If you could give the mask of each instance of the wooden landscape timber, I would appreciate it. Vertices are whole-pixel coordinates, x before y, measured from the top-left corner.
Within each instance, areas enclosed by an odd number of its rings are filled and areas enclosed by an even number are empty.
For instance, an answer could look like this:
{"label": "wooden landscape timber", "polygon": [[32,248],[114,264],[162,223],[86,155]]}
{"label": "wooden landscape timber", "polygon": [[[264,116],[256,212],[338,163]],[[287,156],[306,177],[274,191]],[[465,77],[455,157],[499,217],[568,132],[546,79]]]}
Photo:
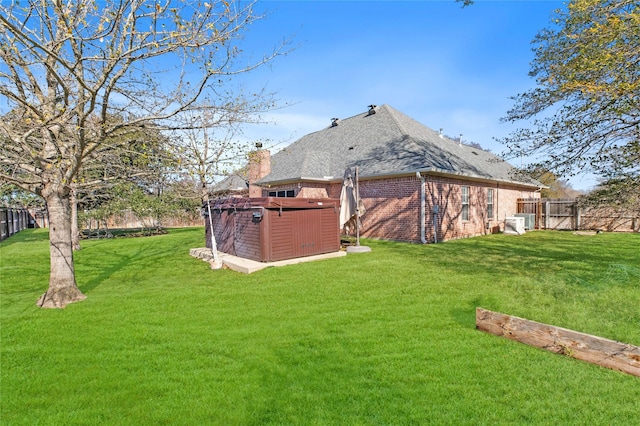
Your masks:
{"label": "wooden landscape timber", "polygon": [[562,328],[487,310],[480,308],[476,308],[476,329],[499,336],[505,337],[523,343],[577,359],[640,377],[640,347]]}

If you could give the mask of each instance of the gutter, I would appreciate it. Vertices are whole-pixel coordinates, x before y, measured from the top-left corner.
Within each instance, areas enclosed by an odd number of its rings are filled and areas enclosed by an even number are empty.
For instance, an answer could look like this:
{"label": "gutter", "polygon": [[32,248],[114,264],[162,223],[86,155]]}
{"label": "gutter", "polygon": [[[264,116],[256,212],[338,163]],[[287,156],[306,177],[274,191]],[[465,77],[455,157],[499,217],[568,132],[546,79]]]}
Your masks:
{"label": "gutter", "polygon": [[331,183],[342,182],[343,178],[337,178],[333,177],[316,178],[312,177],[299,177],[291,178],[269,181],[262,181],[262,179],[255,182],[252,184],[265,188],[269,188],[273,186],[277,186],[282,185],[300,183],[304,182],[315,183],[325,183],[323,184]]}
{"label": "gutter", "polygon": [[[529,190],[537,190],[542,186],[538,183],[529,183],[506,179],[495,179],[474,175],[453,172],[435,168],[430,168],[412,171],[398,172],[377,173],[361,176],[360,180],[380,179],[387,178],[409,176],[415,175],[417,177],[422,174],[447,177],[468,181],[486,183],[502,183],[525,188]],[[271,181],[264,181],[261,179],[253,184],[266,188],[273,186],[303,182],[318,183],[324,183],[326,184],[342,182],[342,177],[328,176],[320,178],[316,177],[304,177],[300,177],[283,179]]]}

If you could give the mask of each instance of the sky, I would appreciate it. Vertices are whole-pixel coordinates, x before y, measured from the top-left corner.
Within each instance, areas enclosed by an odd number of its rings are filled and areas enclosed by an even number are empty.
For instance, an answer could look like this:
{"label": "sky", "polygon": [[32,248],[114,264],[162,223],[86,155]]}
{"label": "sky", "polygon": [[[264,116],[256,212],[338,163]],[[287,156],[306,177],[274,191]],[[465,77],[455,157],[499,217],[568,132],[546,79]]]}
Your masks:
{"label": "sky", "polygon": [[[291,39],[289,53],[272,61],[268,67],[254,71],[246,76],[244,84],[256,90],[261,87],[275,93],[282,107],[265,116],[270,124],[262,126],[252,137],[268,138],[276,152],[304,135],[328,127],[333,117],[344,119],[365,112],[370,104],[387,104],[431,128],[453,137],[462,136],[464,142],[474,142],[499,155],[506,147],[495,140],[505,136],[518,125],[500,122],[514,102],[510,98],[536,86],[534,79],[529,76],[530,64],[534,57],[531,42],[539,31],[550,25],[554,10],[565,7],[562,1],[523,0],[497,1],[479,0],[465,8],[453,0],[375,1],[281,1],[261,0],[256,8],[267,15],[252,25],[241,45],[247,53],[256,57],[269,52],[285,39]],[[585,176],[569,180],[574,189],[587,190],[596,183]],[[526,159],[510,160],[516,167]]]}

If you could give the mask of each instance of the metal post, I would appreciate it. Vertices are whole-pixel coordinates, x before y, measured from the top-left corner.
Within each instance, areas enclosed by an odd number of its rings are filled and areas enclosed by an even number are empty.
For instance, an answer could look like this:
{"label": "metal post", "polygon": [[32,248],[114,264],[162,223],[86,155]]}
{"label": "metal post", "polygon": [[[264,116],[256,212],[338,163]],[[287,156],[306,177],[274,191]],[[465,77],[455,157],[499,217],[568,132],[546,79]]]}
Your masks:
{"label": "metal post", "polygon": [[215,237],[210,202],[209,198],[207,193],[206,198],[211,236],[212,253],[214,258],[214,262],[210,264],[212,269],[218,269],[222,268],[222,263],[219,258],[216,241]]}
{"label": "metal post", "polygon": [[359,186],[359,170],[356,165],[355,172],[355,183],[356,183],[355,187],[356,209],[356,246],[360,246],[360,211],[359,207],[360,203]]}
{"label": "metal post", "polygon": [[357,253],[370,252],[371,250],[369,246],[360,246],[360,214],[361,216],[360,207],[360,201],[361,203],[359,192],[359,170],[356,165],[355,172],[355,187],[356,209],[356,245],[347,247],[347,253]]}

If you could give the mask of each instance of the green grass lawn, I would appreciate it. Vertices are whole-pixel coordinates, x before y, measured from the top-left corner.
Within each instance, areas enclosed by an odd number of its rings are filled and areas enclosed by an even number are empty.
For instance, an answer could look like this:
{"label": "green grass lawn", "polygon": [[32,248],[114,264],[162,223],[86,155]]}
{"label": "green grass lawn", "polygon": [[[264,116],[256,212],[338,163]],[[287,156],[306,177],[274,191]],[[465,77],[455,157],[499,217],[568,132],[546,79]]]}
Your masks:
{"label": "green grass lawn", "polygon": [[228,270],[211,271],[208,264],[188,256],[189,248],[204,246],[203,228],[171,230],[168,235],[131,239],[83,241],[83,249],[75,255],[78,285],[88,298],[63,310],[41,310],[34,303],[46,289],[49,271],[47,230],[25,230],[0,244],[1,425],[141,424],[230,425],[293,424],[297,425],[530,424],[630,425],[640,423],[640,379],[474,330],[476,306],[629,343],[640,346],[640,234],[580,236],[557,232],[532,232],[520,237],[496,235],[426,246],[364,240],[373,252],[322,261],[268,269],[247,276]]}

